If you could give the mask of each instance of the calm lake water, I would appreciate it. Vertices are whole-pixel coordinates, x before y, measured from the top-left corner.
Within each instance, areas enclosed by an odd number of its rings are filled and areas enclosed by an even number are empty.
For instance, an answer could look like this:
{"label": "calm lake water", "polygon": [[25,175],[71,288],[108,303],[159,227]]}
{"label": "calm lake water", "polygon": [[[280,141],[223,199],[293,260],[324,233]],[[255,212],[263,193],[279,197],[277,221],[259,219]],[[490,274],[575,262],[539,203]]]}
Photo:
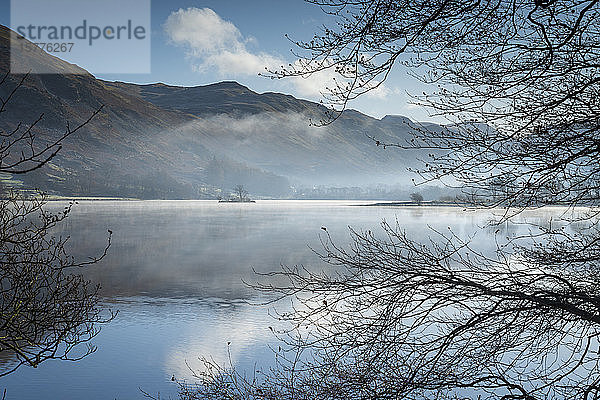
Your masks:
{"label": "calm lake water", "polygon": [[[48,361],[36,369],[23,366],[15,373],[1,379],[0,386],[7,388],[7,399],[143,399],[139,388],[165,398],[176,398],[176,389],[170,377],[193,380],[188,365],[193,369],[201,366],[198,356],[210,356],[221,362],[227,361],[227,342],[231,342],[230,348],[232,361],[242,368],[269,364],[273,357],[267,345],[276,341],[268,327],[275,325],[267,306],[256,305],[267,299],[245,286],[242,281],[257,281],[253,270],[265,272],[277,270],[282,265],[304,264],[314,268],[325,268],[309,246],[319,250],[319,236],[324,225],[337,244],[349,243],[348,227],[376,230],[382,220],[395,221],[417,239],[432,236],[431,228],[446,230],[450,227],[459,236],[467,237],[479,231],[474,240],[480,248],[492,250],[495,235],[515,234],[528,227],[518,225],[481,229],[493,216],[490,211],[468,211],[455,207],[356,207],[366,202],[315,201],[259,201],[254,204],[219,204],[215,201],[81,201],[57,234],[70,236],[70,251],[82,258],[99,253],[105,244],[107,228],[113,231],[113,244],[106,259],[84,272],[89,278],[101,284],[106,306],[120,311],[117,318],[105,326],[93,342],[98,348],[97,352],[77,363]],[[545,222],[557,210],[539,210],[520,217],[538,222]],[[54,202],[48,208],[63,208],[65,203]]]}

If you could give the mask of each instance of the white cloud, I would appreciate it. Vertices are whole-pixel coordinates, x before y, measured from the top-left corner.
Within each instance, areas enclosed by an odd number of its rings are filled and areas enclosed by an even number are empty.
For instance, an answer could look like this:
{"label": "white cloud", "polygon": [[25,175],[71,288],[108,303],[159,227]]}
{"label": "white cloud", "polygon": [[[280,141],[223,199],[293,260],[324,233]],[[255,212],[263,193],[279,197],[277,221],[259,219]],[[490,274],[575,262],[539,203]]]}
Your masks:
{"label": "white cloud", "polygon": [[[249,36],[245,37],[232,22],[224,20],[210,8],[192,8],[182,9],[171,13],[164,24],[164,30],[172,43],[185,47],[187,56],[193,61],[195,71],[204,72],[215,70],[222,77],[257,75],[268,70],[278,70],[288,63],[280,57],[266,52],[254,52],[247,48],[249,44],[256,46],[257,42],[255,38]],[[334,88],[337,82],[342,84],[345,79],[332,68],[316,72],[310,75],[287,78],[286,82],[290,83],[300,96],[318,98],[330,88]],[[392,91],[381,84],[377,89],[370,91],[368,96],[380,99],[386,98]],[[294,67],[301,66],[300,61],[295,60]]]}
{"label": "white cloud", "polygon": [[202,55],[225,48],[238,48],[243,47],[241,40],[242,36],[238,29],[230,22],[222,20],[213,10],[207,8],[201,9],[195,8],[180,9],[170,14],[164,25],[165,30],[172,41],[178,44],[183,44],[188,46],[194,55]]}
{"label": "white cloud", "polygon": [[164,24],[165,31],[171,41],[186,48],[187,55],[197,62],[194,66],[196,70],[203,72],[210,69],[216,69],[220,75],[254,75],[265,71],[265,67],[278,68],[283,62],[277,57],[263,52],[253,53],[247,49],[246,44],[257,42],[253,37],[245,38],[239,30],[233,23],[224,20],[210,8],[189,8],[179,10],[171,13]]}
{"label": "white cloud", "polygon": [[[317,97],[327,92],[331,89],[335,89],[339,83],[339,85],[351,84],[351,80],[338,73],[332,63],[328,63],[329,67],[305,76],[298,76],[287,78],[295,87],[299,94],[306,96]],[[365,97],[375,99],[382,100],[393,94],[398,94],[401,92],[397,89],[391,89],[378,81],[373,80],[367,84],[362,84],[363,88],[373,88],[365,93]],[[306,66],[311,67],[311,64],[316,67],[320,67],[312,62],[300,62],[298,59],[292,66],[298,70],[302,70]]]}
{"label": "white cloud", "polygon": [[[398,96],[401,92],[397,89],[391,89],[388,87],[382,84],[378,85],[380,86],[375,87],[365,94],[368,97],[376,99],[385,99],[389,96],[393,94]],[[376,85],[375,83],[374,86]]]}
{"label": "white cloud", "polygon": [[217,68],[221,75],[227,75],[231,74],[238,75],[255,75],[266,72],[266,68],[275,69],[281,65],[281,61],[275,57],[265,53],[254,54],[244,49],[237,51],[224,50],[218,53],[212,54],[206,57],[203,63],[197,67],[197,71],[204,71],[208,68],[213,67]]}
{"label": "white cloud", "polygon": [[331,69],[328,69],[319,71],[305,77],[299,76],[288,78],[301,96],[317,97],[326,92],[328,88],[335,88],[336,84],[334,78],[339,79],[342,78]]}

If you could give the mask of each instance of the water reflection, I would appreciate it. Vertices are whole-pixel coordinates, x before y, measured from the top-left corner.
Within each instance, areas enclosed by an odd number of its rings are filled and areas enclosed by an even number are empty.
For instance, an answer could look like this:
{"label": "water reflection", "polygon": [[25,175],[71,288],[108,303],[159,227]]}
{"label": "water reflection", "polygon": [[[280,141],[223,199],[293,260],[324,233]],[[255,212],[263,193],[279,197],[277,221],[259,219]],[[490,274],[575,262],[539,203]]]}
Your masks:
{"label": "water reflection", "polygon": [[[398,224],[415,238],[425,239],[433,234],[432,228],[443,232],[449,228],[459,237],[470,237],[494,217],[493,212],[465,210],[457,207],[396,208],[390,207],[357,207],[355,202],[309,201],[262,201],[255,204],[220,204],[208,201],[171,201],[121,202],[81,202],[57,234],[70,236],[70,251],[81,258],[100,253],[105,244],[107,228],[113,231],[113,245],[107,258],[100,264],[84,271],[89,278],[101,284],[107,306],[121,310],[119,316],[101,332],[94,342],[100,350],[78,363],[47,362],[36,369],[24,368],[2,380],[8,391],[8,399],[39,399],[40,393],[46,393],[48,398],[75,399],[134,399],[143,397],[138,387],[166,398],[175,393],[169,377],[191,378],[186,363],[195,368],[200,367],[199,356],[209,355],[222,362],[227,361],[228,347],[234,363],[251,368],[255,362],[268,363],[272,357],[267,345],[275,341],[268,327],[274,324],[266,308],[248,304],[265,301],[241,282],[257,280],[253,270],[264,272],[277,270],[281,264],[292,265],[301,264],[316,268],[326,268],[308,246],[319,249],[319,237],[323,225],[338,244],[349,243],[348,224],[357,229],[373,229],[384,219]],[[489,238],[517,235],[528,228],[519,223],[482,230],[475,237],[475,246],[487,252],[495,250],[495,241]],[[552,210],[538,210],[522,214],[517,222],[532,222],[542,224],[557,213]],[[64,203],[51,203],[50,208],[62,208]],[[8,362],[0,354],[0,363]]]}

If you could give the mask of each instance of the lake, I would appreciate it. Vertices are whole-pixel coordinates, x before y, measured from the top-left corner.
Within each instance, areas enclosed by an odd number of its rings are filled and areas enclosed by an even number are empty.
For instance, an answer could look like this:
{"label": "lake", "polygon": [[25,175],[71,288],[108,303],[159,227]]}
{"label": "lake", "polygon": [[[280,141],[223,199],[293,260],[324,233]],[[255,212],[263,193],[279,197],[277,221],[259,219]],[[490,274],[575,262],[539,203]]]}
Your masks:
{"label": "lake", "polygon": [[[481,229],[493,218],[492,211],[465,210],[459,207],[358,207],[369,202],[333,201],[259,201],[253,204],[220,204],[215,201],[80,201],[56,235],[71,236],[69,248],[74,255],[83,258],[100,253],[106,242],[108,228],[114,232],[109,255],[99,264],[85,270],[85,275],[102,286],[105,306],[120,311],[116,319],[104,326],[93,342],[98,348],[97,352],[78,362],[47,361],[35,369],[23,366],[17,372],[2,378],[1,387],[7,388],[7,399],[143,399],[139,388],[163,398],[176,397],[176,387],[171,381],[172,376],[192,381],[191,369],[200,368],[199,356],[211,356],[217,361],[226,362],[229,341],[233,363],[243,369],[271,363],[273,357],[268,345],[276,342],[269,328],[276,323],[268,312],[273,306],[260,306],[269,296],[256,293],[243,283],[259,280],[253,271],[265,272],[278,270],[280,266],[302,264],[314,268],[326,268],[312,250],[320,248],[319,236],[324,226],[337,244],[349,244],[349,227],[376,230],[382,220],[395,221],[415,238],[425,239],[433,234],[431,229],[446,230],[450,227],[458,236],[467,237],[480,230],[473,240],[483,251],[493,251],[494,236],[514,235],[527,228],[521,224]],[[518,219],[542,223],[558,212],[552,209],[526,212]],[[48,208],[62,209],[64,202],[50,202]],[[6,367],[11,360],[2,360]]]}

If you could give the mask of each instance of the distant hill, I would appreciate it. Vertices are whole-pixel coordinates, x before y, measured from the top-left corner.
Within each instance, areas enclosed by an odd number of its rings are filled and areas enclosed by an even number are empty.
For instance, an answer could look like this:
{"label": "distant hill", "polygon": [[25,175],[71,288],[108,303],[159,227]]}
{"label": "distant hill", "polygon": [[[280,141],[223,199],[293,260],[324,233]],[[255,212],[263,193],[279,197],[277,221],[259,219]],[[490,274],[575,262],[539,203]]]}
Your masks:
{"label": "distant hill", "polygon": [[[325,110],[320,104],[277,93],[257,93],[235,82],[226,82],[194,87],[179,87],[162,84],[140,85],[99,80],[79,67],[37,49],[27,53],[25,63],[41,63],[52,67],[57,74],[31,75],[19,90],[7,111],[0,116],[0,130],[14,129],[20,122],[26,125],[45,114],[36,131],[42,139],[61,134],[68,122],[72,127],[85,120],[103,104],[103,111],[84,130],[65,140],[62,151],[47,167],[23,177],[25,184],[67,195],[96,195],[150,198],[213,198],[239,183],[244,184],[253,195],[285,196],[291,184],[360,185],[366,183],[409,180],[403,176],[406,167],[415,163],[415,155],[376,147],[367,134],[392,142],[404,141],[408,136],[407,121],[399,122],[398,117],[388,117],[378,120],[355,111],[348,111],[328,127],[311,127],[308,121],[323,118]],[[10,68],[9,29],[0,25],[0,73],[5,74]],[[5,97],[21,78],[10,74],[7,83],[0,88],[0,96]]]}

